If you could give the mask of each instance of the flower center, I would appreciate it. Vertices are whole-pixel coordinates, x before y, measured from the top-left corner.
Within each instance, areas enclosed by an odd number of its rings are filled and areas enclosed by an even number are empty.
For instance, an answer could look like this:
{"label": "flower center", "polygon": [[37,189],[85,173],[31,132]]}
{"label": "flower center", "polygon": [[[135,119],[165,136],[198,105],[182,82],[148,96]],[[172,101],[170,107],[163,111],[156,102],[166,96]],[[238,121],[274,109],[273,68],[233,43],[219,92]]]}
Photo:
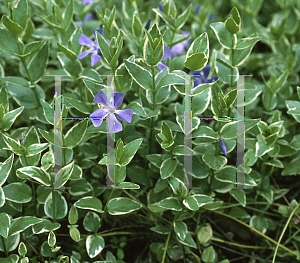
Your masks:
{"label": "flower center", "polygon": [[115,109],[114,108],[110,108],[107,110],[111,113],[114,113],[115,111]]}

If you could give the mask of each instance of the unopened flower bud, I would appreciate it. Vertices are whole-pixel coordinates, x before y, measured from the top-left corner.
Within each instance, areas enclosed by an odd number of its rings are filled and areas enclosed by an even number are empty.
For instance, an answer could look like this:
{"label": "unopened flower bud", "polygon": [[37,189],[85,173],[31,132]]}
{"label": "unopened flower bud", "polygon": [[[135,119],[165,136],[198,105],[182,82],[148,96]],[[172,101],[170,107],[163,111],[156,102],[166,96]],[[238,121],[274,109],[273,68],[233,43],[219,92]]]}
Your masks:
{"label": "unopened flower bud", "polygon": [[220,140],[219,143],[221,149],[224,154],[227,155],[227,149],[225,144],[224,141]]}

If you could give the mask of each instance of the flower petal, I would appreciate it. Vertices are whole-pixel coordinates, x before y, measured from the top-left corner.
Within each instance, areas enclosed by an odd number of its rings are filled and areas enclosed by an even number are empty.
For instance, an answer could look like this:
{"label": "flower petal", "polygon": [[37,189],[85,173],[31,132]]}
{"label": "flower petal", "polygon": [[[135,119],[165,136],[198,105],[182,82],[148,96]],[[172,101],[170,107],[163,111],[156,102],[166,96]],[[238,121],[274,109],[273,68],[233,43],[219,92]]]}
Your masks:
{"label": "flower petal", "polygon": [[159,10],[164,13],[164,12],[161,2],[159,2]]}
{"label": "flower petal", "polygon": [[91,114],[90,115],[91,120],[93,124],[95,127],[99,127],[102,123],[103,120],[108,113],[109,112],[105,109],[99,109],[97,110],[96,110]]}
{"label": "flower petal", "polygon": [[113,104],[114,109],[116,109],[122,104],[125,94],[120,92],[112,92],[112,96],[114,99],[114,106]]}
{"label": "flower petal", "polygon": [[202,80],[197,80],[195,81],[194,82],[194,87],[198,87],[196,86],[203,84]]}
{"label": "flower petal", "polygon": [[170,70],[168,66],[167,66],[161,62],[159,62],[157,66],[160,70],[164,70],[162,69],[167,68]]}
{"label": "flower petal", "polygon": [[211,69],[211,66],[210,65],[206,65],[202,70],[203,74],[205,79],[207,79]]}
{"label": "flower petal", "polygon": [[123,110],[116,110],[115,113],[117,117],[121,120],[126,122],[131,123],[133,114],[133,110],[131,109],[127,109]]}
{"label": "flower petal", "polygon": [[[99,32],[102,37],[104,36],[104,29],[99,29],[101,30],[95,30],[93,31],[95,39],[95,41],[97,39],[96,36],[96,32]],[[96,42],[97,42],[98,41],[96,41]]]}
{"label": "flower petal", "polygon": [[78,40],[78,43],[81,45],[90,46],[88,47],[93,47],[94,43],[92,40],[85,35],[83,34],[81,34]]}
{"label": "flower petal", "polygon": [[207,80],[206,83],[212,83],[212,81],[215,81],[219,79],[217,76],[213,76],[213,77]]}
{"label": "flower petal", "polygon": [[169,46],[165,46],[164,48],[164,52],[163,56],[162,61],[170,57],[171,57],[171,50]]}
{"label": "flower petal", "polygon": [[118,121],[114,115],[115,114],[110,113],[108,119],[108,125],[109,133],[115,133],[121,131],[122,131],[122,124]]}
{"label": "flower petal", "polygon": [[96,94],[96,95],[93,101],[96,103],[100,104],[106,107],[107,109],[108,107],[107,103],[108,99],[105,93],[101,90]]}
{"label": "flower petal", "polygon": [[81,53],[76,57],[79,59],[81,59],[85,57],[90,53],[94,51],[92,49],[88,49],[90,50],[87,50]]}
{"label": "flower petal", "polygon": [[172,58],[176,57],[183,52],[185,47],[182,42],[180,43],[179,43],[175,45],[171,48],[171,54]]}
{"label": "flower petal", "polygon": [[93,19],[93,15],[94,14],[90,13],[86,15],[85,14],[84,21],[89,21]]}
{"label": "flower petal", "polygon": [[97,51],[98,50],[94,51],[91,57],[91,66],[93,66],[99,62],[101,58],[97,53]]}
{"label": "flower petal", "polygon": [[198,16],[200,9],[200,7],[197,3],[195,6],[195,12],[196,16]]}

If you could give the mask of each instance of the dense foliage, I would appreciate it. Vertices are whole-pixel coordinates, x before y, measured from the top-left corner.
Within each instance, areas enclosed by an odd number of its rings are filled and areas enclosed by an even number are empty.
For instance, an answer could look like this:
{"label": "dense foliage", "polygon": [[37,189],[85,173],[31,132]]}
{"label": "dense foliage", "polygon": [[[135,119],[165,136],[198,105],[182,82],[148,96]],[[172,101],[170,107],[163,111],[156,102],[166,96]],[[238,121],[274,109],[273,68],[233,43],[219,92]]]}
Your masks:
{"label": "dense foliage", "polygon": [[[300,86],[299,82],[300,60],[300,2],[296,0],[275,0],[187,1],[171,0],[153,1],[133,0],[111,1],[89,0],[1,0],[0,53],[0,263],[21,262],[135,262],[203,262],[207,263],[252,262],[300,262],[300,210],[298,200],[300,183],[296,179],[300,172],[300,138],[298,133],[300,118]],[[244,166],[236,168],[238,135],[237,108],[244,106]],[[108,160],[107,145],[108,136],[114,136],[115,175],[112,179],[116,184],[113,189],[106,189]],[[193,188],[185,184],[186,156],[190,156]],[[109,74],[114,74],[114,104],[108,104],[109,90]],[[244,185],[237,184],[237,171],[245,174]],[[242,89],[244,93],[244,105],[237,105],[237,98]],[[62,141],[60,145],[55,144],[60,132],[54,129],[61,124]],[[192,113],[190,132],[186,131],[186,119]],[[246,75],[243,89],[237,84],[241,75]],[[191,112],[186,109],[186,98],[191,100]],[[190,136],[192,146],[185,145],[186,136]],[[56,119],[55,110],[60,109],[61,119]],[[61,161],[61,170],[53,170]]]}

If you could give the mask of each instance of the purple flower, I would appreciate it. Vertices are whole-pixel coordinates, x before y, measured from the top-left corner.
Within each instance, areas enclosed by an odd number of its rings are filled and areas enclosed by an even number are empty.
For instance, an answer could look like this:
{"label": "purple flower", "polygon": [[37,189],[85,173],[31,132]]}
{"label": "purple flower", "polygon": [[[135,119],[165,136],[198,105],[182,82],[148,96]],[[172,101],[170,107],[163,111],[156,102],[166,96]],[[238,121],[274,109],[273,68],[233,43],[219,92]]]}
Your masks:
{"label": "purple flower", "polygon": [[[93,66],[100,61],[101,57],[100,58],[101,52],[101,51],[97,41],[96,35],[96,31],[100,33],[103,38],[104,34],[104,29],[100,29],[102,30],[93,30],[96,44],[89,38],[86,35],[82,34],[81,35],[78,40],[78,43],[82,45],[89,46],[90,48],[90,49],[83,52],[76,57],[79,59],[81,59],[88,55],[89,53],[93,53],[91,57],[91,66]],[[107,43],[110,44],[110,40],[108,40]]]}
{"label": "purple flower", "polygon": [[161,2],[159,2],[159,10],[164,13],[164,12]]}
{"label": "purple flower", "polygon": [[93,0],[83,0],[82,4],[83,2],[83,6],[85,6],[89,4],[91,4],[95,1]]}
{"label": "purple flower", "polygon": [[[87,13],[89,14],[85,15],[84,19],[85,23],[87,21],[89,21],[93,19],[93,14],[91,13]],[[79,20],[79,26],[82,27],[83,23],[83,21],[81,20]]]}
{"label": "purple flower", "polygon": [[114,97],[114,106],[110,106],[109,103],[110,104],[107,97],[104,92],[100,90],[95,97],[93,101],[102,105],[106,107],[108,109],[99,109],[93,112],[90,116],[92,122],[95,127],[99,127],[102,123],[103,119],[108,115],[108,123],[109,133],[115,133],[121,131],[122,131],[122,124],[118,121],[114,115],[115,114],[121,120],[130,123],[132,119],[133,114],[133,110],[131,109],[120,110],[116,110],[122,103],[125,95],[124,93],[116,92],[112,92],[112,97]]}
{"label": "purple flower", "polygon": [[[164,54],[162,60],[162,61],[166,59],[171,57],[172,59],[176,57],[182,53],[189,45],[190,41],[190,39],[187,39],[175,45],[170,49],[170,47],[168,46],[164,47]],[[162,70],[168,66],[165,65],[161,62],[159,62],[157,66],[160,70]],[[186,36],[190,35],[190,32],[188,31],[183,31],[183,35]]]}
{"label": "purple flower", "polygon": [[[194,71],[193,76],[193,77],[199,79],[195,81],[194,82],[194,87],[196,87],[201,84],[208,83],[213,83],[211,82],[218,79],[218,77],[217,76],[213,76],[213,77],[208,79],[209,74],[211,69],[211,67],[209,64],[202,69],[203,75],[198,71]],[[189,76],[191,73],[190,71]]]}
{"label": "purple flower", "polygon": [[221,149],[225,156],[226,154],[227,156],[227,149],[225,144],[224,141],[220,140],[219,139],[219,144]]}

